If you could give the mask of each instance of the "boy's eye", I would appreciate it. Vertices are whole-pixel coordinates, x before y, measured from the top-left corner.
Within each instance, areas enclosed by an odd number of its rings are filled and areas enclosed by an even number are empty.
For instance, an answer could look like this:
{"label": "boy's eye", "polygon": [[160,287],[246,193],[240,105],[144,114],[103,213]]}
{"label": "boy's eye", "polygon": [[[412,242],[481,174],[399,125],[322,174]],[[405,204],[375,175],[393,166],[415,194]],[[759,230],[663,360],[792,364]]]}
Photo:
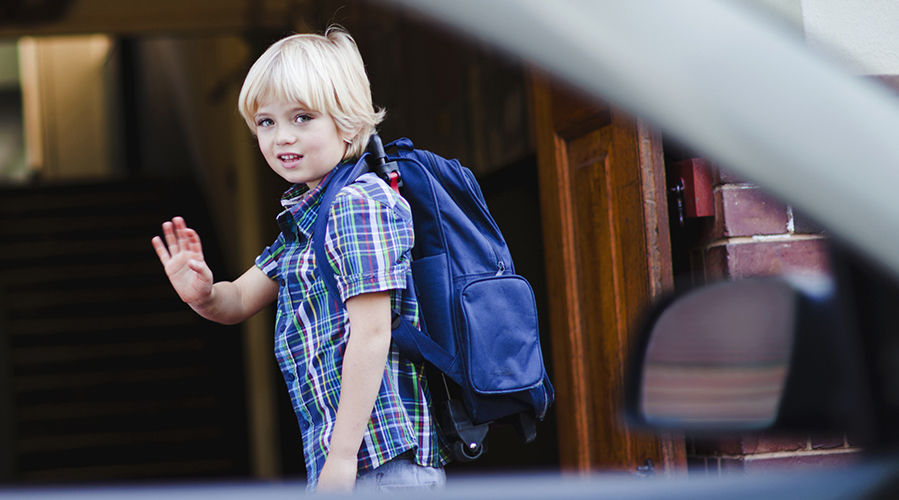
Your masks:
{"label": "boy's eye", "polygon": [[313,119],[313,115],[305,113],[301,113],[301,114],[296,115],[295,120],[297,123],[301,123],[309,121]]}
{"label": "boy's eye", "polygon": [[258,120],[257,121],[257,126],[262,127],[268,127],[274,124],[273,120],[272,120],[268,118],[262,118]]}

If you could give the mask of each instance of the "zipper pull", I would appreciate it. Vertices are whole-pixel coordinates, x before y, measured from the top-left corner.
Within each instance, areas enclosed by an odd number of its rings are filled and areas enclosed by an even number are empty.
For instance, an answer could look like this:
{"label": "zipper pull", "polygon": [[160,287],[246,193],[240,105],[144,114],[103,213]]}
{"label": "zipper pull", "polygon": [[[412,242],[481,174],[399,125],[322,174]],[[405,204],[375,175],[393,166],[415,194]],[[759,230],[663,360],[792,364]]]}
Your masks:
{"label": "zipper pull", "polygon": [[504,273],[505,269],[505,266],[503,261],[499,261],[497,264],[498,268],[498,270],[495,276],[499,276]]}

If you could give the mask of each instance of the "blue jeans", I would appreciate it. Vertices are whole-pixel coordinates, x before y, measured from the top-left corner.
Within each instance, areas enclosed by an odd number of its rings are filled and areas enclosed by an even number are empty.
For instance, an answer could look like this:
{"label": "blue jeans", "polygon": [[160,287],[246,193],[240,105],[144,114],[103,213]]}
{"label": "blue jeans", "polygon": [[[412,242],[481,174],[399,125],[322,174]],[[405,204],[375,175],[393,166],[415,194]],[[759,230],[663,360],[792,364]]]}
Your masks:
{"label": "blue jeans", "polygon": [[364,473],[356,479],[355,492],[393,492],[412,491],[418,489],[433,489],[445,487],[446,478],[444,469],[421,466],[414,463],[410,458],[401,456],[391,460],[372,470]]}

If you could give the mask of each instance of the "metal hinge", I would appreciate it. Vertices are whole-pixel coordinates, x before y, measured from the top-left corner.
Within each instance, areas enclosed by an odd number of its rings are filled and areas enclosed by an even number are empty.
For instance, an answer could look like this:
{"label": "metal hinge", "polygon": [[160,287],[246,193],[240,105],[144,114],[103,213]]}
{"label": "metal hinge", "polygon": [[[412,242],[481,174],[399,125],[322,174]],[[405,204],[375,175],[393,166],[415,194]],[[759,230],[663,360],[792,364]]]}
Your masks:
{"label": "metal hinge", "polygon": [[677,184],[669,189],[674,198],[675,202],[679,225],[683,228],[685,217],[685,188],[683,179],[679,177]]}

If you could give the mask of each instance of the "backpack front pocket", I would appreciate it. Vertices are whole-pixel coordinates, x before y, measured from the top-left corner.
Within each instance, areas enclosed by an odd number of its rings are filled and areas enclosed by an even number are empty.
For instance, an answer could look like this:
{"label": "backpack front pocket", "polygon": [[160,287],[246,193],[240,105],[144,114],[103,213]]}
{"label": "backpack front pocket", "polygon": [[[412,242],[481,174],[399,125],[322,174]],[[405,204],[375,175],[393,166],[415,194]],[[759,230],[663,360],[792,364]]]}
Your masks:
{"label": "backpack front pocket", "polygon": [[462,289],[459,297],[465,332],[466,367],[471,385],[480,394],[504,394],[527,390],[541,384],[544,373],[543,361],[539,341],[539,333],[535,299],[531,287],[523,277],[509,274],[478,279],[467,284]]}

